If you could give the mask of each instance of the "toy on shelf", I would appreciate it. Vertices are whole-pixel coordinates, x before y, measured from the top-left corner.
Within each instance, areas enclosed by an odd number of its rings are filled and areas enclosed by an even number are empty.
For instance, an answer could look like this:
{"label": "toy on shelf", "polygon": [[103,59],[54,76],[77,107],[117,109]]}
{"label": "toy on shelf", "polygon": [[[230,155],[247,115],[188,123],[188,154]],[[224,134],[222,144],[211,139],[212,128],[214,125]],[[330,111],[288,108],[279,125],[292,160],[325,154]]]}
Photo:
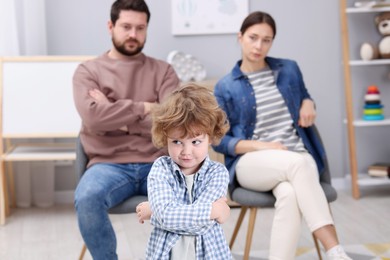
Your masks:
{"label": "toy on shelf", "polygon": [[379,90],[377,86],[369,86],[366,93],[365,98],[365,102],[363,115],[363,119],[366,120],[382,120],[384,119],[383,110],[383,106],[381,103]]}
{"label": "toy on shelf", "polygon": [[389,27],[390,21],[390,11],[388,12],[383,12],[379,14],[375,18],[375,23],[378,30],[381,36],[381,40],[377,44],[373,44],[368,42],[362,43],[360,50],[360,55],[362,59],[367,61],[380,58],[383,59],[390,59],[390,25]]}

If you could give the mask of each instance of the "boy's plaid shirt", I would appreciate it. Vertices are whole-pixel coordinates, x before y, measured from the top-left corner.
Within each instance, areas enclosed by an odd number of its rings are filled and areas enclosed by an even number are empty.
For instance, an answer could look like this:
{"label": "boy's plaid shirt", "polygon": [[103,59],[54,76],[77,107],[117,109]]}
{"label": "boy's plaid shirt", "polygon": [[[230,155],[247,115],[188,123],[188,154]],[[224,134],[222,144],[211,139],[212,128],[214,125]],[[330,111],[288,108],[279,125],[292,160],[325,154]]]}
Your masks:
{"label": "boy's plaid shirt", "polygon": [[175,244],[182,235],[192,236],[196,236],[196,259],[232,259],[231,253],[226,241],[221,225],[214,220],[210,220],[212,202],[226,195],[229,179],[229,175],[226,168],[223,164],[212,161],[207,157],[199,170],[195,175],[192,194],[193,200],[191,203],[188,193],[184,177],[177,164],[169,156],[163,156],[156,160],[148,176],[148,197],[153,214],[152,213],[151,223],[154,227],[148,245],[146,255],[146,259],[156,259],[161,260],[170,258],[170,251]]}

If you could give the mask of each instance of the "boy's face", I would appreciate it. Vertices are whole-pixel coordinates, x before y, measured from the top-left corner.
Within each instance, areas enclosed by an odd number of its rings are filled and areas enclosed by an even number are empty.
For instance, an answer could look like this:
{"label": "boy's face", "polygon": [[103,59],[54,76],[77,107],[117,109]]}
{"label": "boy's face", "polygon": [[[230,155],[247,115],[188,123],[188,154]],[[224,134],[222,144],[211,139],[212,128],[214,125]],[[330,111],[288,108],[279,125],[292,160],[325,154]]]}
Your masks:
{"label": "boy's face", "polygon": [[167,138],[168,144],[167,146],[169,155],[174,161],[178,165],[185,175],[189,175],[193,174],[197,172],[201,166],[201,164],[207,156],[210,142],[208,134],[204,134],[194,137],[188,137],[181,138],[182,132],[178,130],[174,130],[169,132],[168,139]]}

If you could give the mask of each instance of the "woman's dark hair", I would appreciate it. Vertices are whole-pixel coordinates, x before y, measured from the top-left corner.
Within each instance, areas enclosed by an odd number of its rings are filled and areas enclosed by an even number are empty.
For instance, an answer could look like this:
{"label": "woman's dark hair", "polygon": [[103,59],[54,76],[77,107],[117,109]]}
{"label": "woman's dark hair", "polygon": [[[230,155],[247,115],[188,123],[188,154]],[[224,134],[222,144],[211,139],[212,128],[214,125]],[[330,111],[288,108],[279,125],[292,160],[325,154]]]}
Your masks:
{"label": "woman's dark hair", "polygon": [[266,23],[267,24],[272,28],[274,34],[273,37],[274,39],[276,35],[276,24],[272,16],[267,13],[259,11],[257,11],[250,13],[244,20],[240,29],[241,34],[244,34],[247,29],[252,26],[256,24]]}
{"label": "woman's dark hair", "polygon": [[120,11],[125,10],[130,10],[145,13],[147,16],[147,23],[149,23],[150,17],[151,15],[147,5],[145,1],[143,0],[117,0],[112,4],[111,9],[110,17],[112,23],[114,26],[119,17]]}

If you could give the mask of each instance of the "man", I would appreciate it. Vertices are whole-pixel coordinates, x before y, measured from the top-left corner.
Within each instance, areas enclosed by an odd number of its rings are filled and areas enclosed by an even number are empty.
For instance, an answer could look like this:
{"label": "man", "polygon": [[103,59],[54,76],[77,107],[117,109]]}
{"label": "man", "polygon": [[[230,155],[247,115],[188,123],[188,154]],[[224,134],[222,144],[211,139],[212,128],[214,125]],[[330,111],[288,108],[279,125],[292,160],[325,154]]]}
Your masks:
{"label": "man", "polygon": [[82,121],[80,136],[84,149],[89,159],[88,168],[81,179],[76,189],[75,196],[75,205],[81,234],[90,252],[94,259],[117,259],[115,234],[108,216],[108,209],[135,195],[147,195],[147,189],[146,181],[150,169],[154,160],[165,153],[162,150],[155,148],[151,139],[151,121],[149,113],[152,107],[179,86],[179,80],[171,66],[165,62],[146,56],[142,52],[145,43],[150,13],[144,0],[117,0],[111,6],[111,18],[107,25],[112,37],[113,46],[110,50],[97,58],[79,65],[74,75],[73,86],[75,104]]}

